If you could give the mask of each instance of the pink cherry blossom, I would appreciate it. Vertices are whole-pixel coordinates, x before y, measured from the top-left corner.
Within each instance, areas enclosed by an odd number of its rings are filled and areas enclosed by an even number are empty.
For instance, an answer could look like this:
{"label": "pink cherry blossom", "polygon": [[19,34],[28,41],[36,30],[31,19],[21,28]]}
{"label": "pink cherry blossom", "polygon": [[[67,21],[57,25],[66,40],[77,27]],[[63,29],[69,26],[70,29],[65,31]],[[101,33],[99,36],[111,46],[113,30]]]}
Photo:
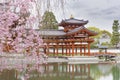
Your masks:
{"label": "pink cherry blossom", "polygon": [[[30,8],[32,8],[30,4],[34,2],[34,0],[14,0],[14,2],[10,1],[9,10],[5,11],[0,11],[0,52],[6,54],[6,53],[9,54],[16,53],[21,54],[25,54],[26,59],[29,59],[31,62],[33,58],[34,59],[36,60],[36,64],[42,64],[44,61],[45,59],[43,58],[47,56],[46,55],[42,53],[41,54],[40,47],[43,46],[43,42],[38,32],[32,28],[32,24],[37,20],[35,16],[26,16],[26,15],[31,12],[29,12]],[[7,60],[6,62],[4,58],[0,58],[4,63],[4,65],[7,65]],[[15,10],[13,12],[13,9],[17,9]],[[18,8],[18,12],[17,10]],[[20,65],[19,67],[21,67]]]}

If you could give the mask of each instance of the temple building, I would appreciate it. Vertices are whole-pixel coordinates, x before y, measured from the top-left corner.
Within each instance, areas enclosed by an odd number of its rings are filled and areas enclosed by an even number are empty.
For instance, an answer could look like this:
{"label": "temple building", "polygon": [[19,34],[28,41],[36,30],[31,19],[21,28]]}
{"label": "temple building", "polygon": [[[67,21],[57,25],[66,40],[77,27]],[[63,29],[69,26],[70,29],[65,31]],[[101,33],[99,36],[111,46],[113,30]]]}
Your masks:
{"label": "temple building", "polygon": [[44,42],[44,50],[47,55],[52,54],[55,56],[61,55],[72,56],[79,55],[84,56],[88,56],[92,55],[90,53],[90,45],[94,40],[94,39],[90,37],[93,36],[97,35],[97,33],[93,31],[87,29],[85,26],[88,22],[88,21],[81,20],[73,18],[72,16],[70,19],[66,19],[61,21],[61,23],[59,23],[59,26],[61,26],[65,29],[61,30],[40,30],[39,32],[42,37],[42,38]]}

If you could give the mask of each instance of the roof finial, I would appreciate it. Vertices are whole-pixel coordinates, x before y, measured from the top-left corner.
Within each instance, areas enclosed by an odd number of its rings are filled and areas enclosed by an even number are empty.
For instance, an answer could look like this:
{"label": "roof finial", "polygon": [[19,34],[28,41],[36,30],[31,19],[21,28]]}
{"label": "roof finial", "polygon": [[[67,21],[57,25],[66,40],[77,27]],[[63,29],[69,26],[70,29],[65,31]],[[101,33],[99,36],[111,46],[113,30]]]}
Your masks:
{"label": "roof finial", "polygon": [[72,14],[71,13],[70,19],[73,19],[74,18]]}

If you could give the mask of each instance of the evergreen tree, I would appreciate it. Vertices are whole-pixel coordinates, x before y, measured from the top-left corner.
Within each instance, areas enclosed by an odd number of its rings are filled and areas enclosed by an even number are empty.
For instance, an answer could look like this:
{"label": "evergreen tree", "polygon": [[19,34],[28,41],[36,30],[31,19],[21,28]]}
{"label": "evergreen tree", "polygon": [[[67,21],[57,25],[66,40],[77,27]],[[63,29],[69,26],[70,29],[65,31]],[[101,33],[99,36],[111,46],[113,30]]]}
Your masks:
{"label": "evergreen tree", "polygon": [[114,22],[112,28],[113,29],[111,41],[112,45],[116,46],[117,49],[117,44],[118,44],[120,40],[119,35],[119,24],[118,20],[114,20]]}
{"label": "evergreen tree", "polygon": [[58,23],[53,13],[54,12],[46,11],[43,16],[42,19],[42,23],[41,21],[42,25],[40,28],[41,29],[58,29],[57,23]]}

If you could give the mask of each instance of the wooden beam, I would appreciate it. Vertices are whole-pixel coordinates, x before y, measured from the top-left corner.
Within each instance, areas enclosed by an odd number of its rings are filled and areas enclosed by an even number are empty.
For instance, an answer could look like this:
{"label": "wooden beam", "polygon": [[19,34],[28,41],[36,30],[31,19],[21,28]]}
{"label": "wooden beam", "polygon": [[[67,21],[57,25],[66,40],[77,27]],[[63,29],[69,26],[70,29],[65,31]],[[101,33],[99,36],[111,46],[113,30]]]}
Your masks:
{"label": "wooden beam", "polygon": [[51,43],[55,43],[59,42],[59,43],[72,42],[91,42],[95,41],[91,38],[87,39],[89,38],[83,39],[69,39],[69,41],[66,37],[66,40],[62,40],[56,39],[55,40],[51,39],[43,39],[43,41],[47,43],[47,42]]}

